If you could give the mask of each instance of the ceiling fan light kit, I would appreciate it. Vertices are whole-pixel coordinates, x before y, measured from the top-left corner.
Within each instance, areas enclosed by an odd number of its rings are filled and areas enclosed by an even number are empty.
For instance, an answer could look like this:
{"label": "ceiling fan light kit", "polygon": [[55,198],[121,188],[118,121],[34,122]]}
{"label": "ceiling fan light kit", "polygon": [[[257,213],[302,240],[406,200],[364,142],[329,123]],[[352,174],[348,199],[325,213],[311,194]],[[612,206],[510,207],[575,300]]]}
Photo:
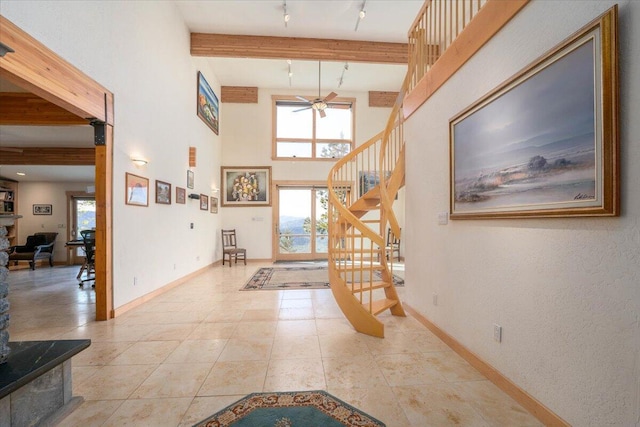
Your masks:
{"label": "ceiling fan light kit", "polygon": [[329,106],[327,103],[339,95],[334,92],[329,93],[325,98],[321,98],[321,63],[319,60],[318,65],[319,72],[318,73],[318,98],[311,101],[301,96],[296,96],[299,100],[303,101],[309,105],[294,111],[295,112],[311,109],[318,111],[321,118],[326,117],[325,109]]}

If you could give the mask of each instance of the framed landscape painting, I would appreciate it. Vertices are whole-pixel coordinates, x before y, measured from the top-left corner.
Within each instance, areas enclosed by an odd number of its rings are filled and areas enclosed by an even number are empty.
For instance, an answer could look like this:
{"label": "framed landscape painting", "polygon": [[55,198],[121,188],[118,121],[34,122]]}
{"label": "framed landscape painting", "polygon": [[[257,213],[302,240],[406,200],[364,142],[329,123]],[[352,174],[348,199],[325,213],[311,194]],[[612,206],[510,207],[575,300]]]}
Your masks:
{"label": "framed landscape painting", "polygon": [[219,106],[218,99],[214,92],[209,85],[204,76],[200,71],[197,75],[198,76],[197,109],[197,114],[214,132],[217,136],[219,133]]}
{"label": "framed landscape painting", "polygon": [[163,181],[156,180],[156,204],[171,204],[171,184]]}
{"label": "framed landscape painting", "polygon": [[185,189],[180,187],[176,187],[176,203],[181,204],[185,204],[186,202],[186,191]]}
{"label": "framed landscape painting", "polygon": [[126,195],[125,202],[127,205],[142,206],[148,206],[149,184],[149,180],[150,179],[129,173],[125,173],[125,181]]}
{"label": "framed landscape painting", "polygon": [[617,61],[615,41],[617,9],[613,8],[547,54],[450,121],[450,206],[452,219],[531,217],[603,216],[619,216],[618,115]]}
{"label": "framed landscape painting", "polygon": [[271,167],[221,167],[221,181],[222,183],[221,206],[271,206]]}
{"label": "framed landscape painting", "polygon": [[214,197],[210,197],[210,212],[216,214],[218,213],[218,198]]}

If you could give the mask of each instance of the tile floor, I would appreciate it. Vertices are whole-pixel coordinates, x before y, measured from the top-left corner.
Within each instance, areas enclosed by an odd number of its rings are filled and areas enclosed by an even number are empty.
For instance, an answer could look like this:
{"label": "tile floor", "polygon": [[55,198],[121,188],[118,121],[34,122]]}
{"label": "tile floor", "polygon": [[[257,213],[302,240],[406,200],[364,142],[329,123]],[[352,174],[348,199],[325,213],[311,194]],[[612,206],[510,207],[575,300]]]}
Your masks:
{"label": "tile floor", "polygon": [[109,322],[94,322],[94,296],[89,284],[80,289],[74,279],[78,267],[40,267],[36,271],[18,270],[10,273],[11,341],[27,340],[91,338],[92,345],[73,359],[73,394],[84,396],[85,402],[62,422],[61,426],[190,426],[251,392],[322,389],[376,417],[390,427],[460,426],[540,426],[538,421],[486,379],[413,318],[382,317],[386,330],[386,339],[373,338],[355,332],[337,307],[329,290],[238,291],[257,269],[269,264],[250,263],[231,267],[216,267]]}

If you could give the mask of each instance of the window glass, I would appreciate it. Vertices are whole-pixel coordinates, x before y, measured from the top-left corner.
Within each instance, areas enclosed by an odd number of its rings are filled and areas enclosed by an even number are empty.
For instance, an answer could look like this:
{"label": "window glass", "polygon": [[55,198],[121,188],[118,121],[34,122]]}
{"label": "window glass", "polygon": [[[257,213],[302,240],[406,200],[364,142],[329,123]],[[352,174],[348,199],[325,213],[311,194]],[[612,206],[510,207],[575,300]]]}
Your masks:
{"label": "window glass", "polygon": [[316,156],[323,158],[335,158],[337,159],[342,157],[350,152],[350,144],[346,143],[318,143],[316,148],[317,150]]}
{"label": "window glass", "polygon": [[319,139],[351,139],[351,123],[352,113],[350,108],[346,109],[328,107],[326,110],[326,116],[317,120],[317,132],[316,137]]}
{"label": "window glass", "polygon": [[299,111],[300,109],[306,107],[303,105],[277,105],[277,138],[305,138],[310,139],[312,136],[313,128],[312,124],[313,118],[311,109]]}
{"label": "window glass", "polygon": [[296,142],[277,142],[277,157],[293,157],[312,158],[312,143]]}

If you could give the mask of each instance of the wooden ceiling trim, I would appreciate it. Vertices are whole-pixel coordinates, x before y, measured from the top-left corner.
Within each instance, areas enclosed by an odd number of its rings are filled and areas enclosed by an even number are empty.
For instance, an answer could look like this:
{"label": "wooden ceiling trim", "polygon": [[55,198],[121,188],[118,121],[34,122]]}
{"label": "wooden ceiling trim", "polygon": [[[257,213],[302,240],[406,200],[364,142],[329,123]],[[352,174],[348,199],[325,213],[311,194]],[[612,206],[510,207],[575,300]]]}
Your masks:
{"label": "wooden ceiling trim", "polygon": [[0,41],[16,51],[5,55],[0,62],[0,76],[21,87],[83,118],[96,118],[112,125],[114,116],[109,114],[107,106],[111,96],[110,92],[90,78],[4,17],[0,14]]}
{"label": "wooden ceiling trim", "polygon": [[395,43],[330,39],[298,38],[198,33],[191,33],[191,55],[209,57],[234,57],[272,59],[293,59],[377,63],[408,64],[408,46],[404,43]]}
{"label": "wooden ceiling trim", "polygon": [[387,91],[369,91],[369,107],[388,107],[392,108],[398,98],[399,92]]}
{"label": "wooden ceiling trim", "polygon": [[258,87],[226,86],[221,86],[221,103],[258,103]]}
{"label": "wooden ceiling trim", "polygon": [[19,125],[28,126],[33,125],[37,126],[76,125],[89,125],[88,121],[38,96],[28,93],[0,93],[0,125]]}
{"label": "wooden ceiling trim", "polygon": [[95,165],[95,148],[90,148],[30,147],[0,147],[0,151],[3,165],[61,165],[78,166]]}

